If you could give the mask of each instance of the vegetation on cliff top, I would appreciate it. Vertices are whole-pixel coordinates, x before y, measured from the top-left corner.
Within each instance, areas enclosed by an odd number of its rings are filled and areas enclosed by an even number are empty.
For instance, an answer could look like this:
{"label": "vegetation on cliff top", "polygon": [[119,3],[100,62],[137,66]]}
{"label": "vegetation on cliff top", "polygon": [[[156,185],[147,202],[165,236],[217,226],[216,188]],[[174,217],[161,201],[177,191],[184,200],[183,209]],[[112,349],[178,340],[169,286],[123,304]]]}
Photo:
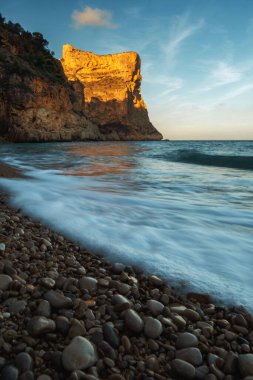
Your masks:
{"label": "vegetation on cliff top", "polygon": [[1,67],[10,74],[15,73],[22,76],[25,75],[37,75],[55,82],[65,82],[65,77],[60,64],[57,59],[54,58],[54,53],[48,47],[48,42],[41,33],[37,32],[32,33],[23,29],[20,24],[11,22],[11,21],[6,22],[4,17],[0,14],[0,67]]}

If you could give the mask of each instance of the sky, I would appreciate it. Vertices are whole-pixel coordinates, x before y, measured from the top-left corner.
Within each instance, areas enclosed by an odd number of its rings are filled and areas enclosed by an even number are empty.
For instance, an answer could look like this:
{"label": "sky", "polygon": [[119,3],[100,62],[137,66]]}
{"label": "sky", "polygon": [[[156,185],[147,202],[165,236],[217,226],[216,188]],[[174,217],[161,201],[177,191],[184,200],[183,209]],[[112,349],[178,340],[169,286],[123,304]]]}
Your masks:
{"label": "sky", "polygon": [[147,106],[151,122],[166,138],[174,140],[189,139],[253,139],[253,0],[97,0],[45,0],[41,1],[29,0],[0,0],[0,11],[7,20],[20,23],[24,28],[32,32],[39,30],[50,43],[49,48],[54,51],[57,58],[61,58],[63,44],[68,43],[79,49],[91,51],[97,54],[109,54],[127,51],[137,51],[140,55],[142,63],[141,73],[143,77],[141,93]]}

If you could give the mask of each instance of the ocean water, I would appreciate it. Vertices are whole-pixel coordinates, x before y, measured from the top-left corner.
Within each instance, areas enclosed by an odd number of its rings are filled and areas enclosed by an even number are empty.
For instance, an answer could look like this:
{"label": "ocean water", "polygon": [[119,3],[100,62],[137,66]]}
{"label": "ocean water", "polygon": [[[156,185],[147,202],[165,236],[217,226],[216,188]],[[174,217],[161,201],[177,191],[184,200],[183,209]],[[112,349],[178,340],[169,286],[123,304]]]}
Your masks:
{"label": "ocean water", "polygon": [[83,246],[114,261],[137,265],[148,273],[157,274],[170,281],[172,285],[192,290],[208,292],[227,304],[243,305],[253,311],[253,141],[218,141],[192,142],[163,141],[159,142],[100,142],[29,144],[8,144],[0,146],[0,161],[22,169],[28,178],[16,179],[0,179],[0,186],[10,193],[13,204],[56,230],[77,241]]}

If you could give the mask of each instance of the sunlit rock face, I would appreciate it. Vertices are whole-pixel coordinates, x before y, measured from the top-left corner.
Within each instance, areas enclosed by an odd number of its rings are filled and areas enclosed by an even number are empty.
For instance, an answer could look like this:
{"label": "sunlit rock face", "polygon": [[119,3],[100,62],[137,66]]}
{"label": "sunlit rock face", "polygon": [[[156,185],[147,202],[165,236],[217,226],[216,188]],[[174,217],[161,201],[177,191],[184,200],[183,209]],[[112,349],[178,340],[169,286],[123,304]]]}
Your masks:
{"label": "sunlit rock face", "polygon": [[90,52],[83,51],[76,49],[70,45],[64,45],[63,50],[63,57],[61,61],[65,74],[70,82],[80,81],[84,87],[84,102],[83,106],[87,117],[94,123],[98,125],[103,139],[110,140],[159,140],[163,137],[154,127],[150,122],[146,106],[140,94],[141,75],[140,70],[141,63],[139,55],[135,52],[131,52],[108,55],[97,55]]}

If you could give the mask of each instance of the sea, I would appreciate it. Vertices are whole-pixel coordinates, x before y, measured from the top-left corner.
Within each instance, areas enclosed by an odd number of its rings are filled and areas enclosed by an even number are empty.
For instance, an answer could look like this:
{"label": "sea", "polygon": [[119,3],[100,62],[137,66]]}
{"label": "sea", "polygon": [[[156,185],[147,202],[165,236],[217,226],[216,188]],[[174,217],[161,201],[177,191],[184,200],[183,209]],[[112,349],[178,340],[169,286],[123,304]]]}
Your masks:
{"label": "sea", "polygon": [[160,276],[182,292],[193,291],[210,293],[220,302],[230,305],[241,305],[253,312],[253,141],[161,141],[157,142],[88,142],[5,144],[0,145],[0,161],[20,169],[27,176],[16,179],[0,178],[0,187],[9,193],[11,204],[55,230],[79,243],[83,247],[114,262],[120,262],[138,267],[147,273]]}

